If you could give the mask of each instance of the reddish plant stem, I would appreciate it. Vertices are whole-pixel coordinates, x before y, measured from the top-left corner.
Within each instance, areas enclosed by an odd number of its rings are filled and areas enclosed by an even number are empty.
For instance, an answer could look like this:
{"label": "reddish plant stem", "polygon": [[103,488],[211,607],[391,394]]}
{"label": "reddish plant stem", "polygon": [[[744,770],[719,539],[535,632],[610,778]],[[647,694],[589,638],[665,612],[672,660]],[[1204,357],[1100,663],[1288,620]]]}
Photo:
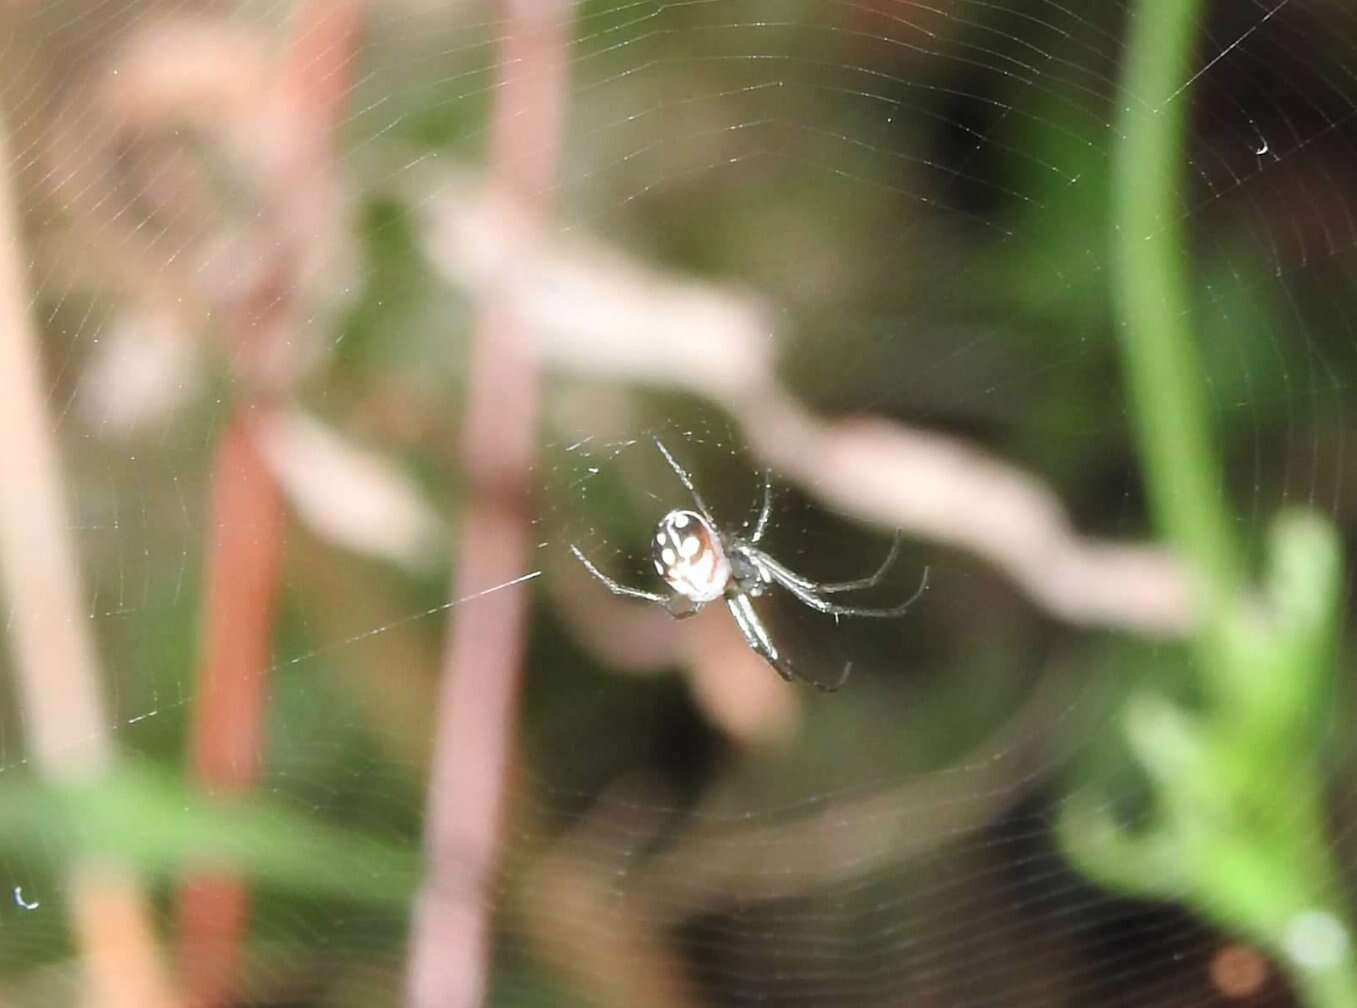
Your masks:
{"label": "reddish plant stem", "polygon": [[[451,611],[428,801],[426,836],[430,871],[412,923],[408,1000],[412,1008],[472,1008],[482,1002],[487,988],[492,885],[498,859],[520,680],[528,595],[518,588],[497,592]],[[523,573],[528,559],[530,479],[536,435],[540,377],[538,363],[509,302],[491,292],[481,303],[472,344],[469,399],[461,451],[470,490],[453,595],[460,598]],[[562,0],[510,0],[505,5],[489,169],[497,206],[505,212],[502,224],[526,244],[540,230],[557,157],[564,90],[567,3]]]}
{"label": "reddish plant stem", "polygon": [[191,759],[194,773],[218,792],[248,790],[256,778],[262,734],[260,722],[285,524],[281,496],[250,431],[248,420],[237,410],[218,441],[211,487],[209,562],[206,589],[207,619],[203,636],[203,672],[196,704]]}
{"label": "reddish plant stem", "polygon": [[[346,98],[363,4],[357,0],[305,0],[295,12],[293,36],[283,55],[272,105],[259,110],[263,206],[244,256],[254,275],[225,312],[225,337],[237,377],[244,387],[217,445],[212,480],[201,657],[190,742],[191,771],[203,790],[215,795],[239,795],[254,788],[261,763],[268,674],[286,522],[282,494],[257,445],[251,424],[256,411],[271,409],[288,390],[293,363],[286,358],[299,337],[297,311],[333,206],[333,135]],[[241,941],[248,914],[248,892],[240,879],[227,872],[207,870],[186,880],[179,894],[179,940],[185,988],[192,1005],[207,1008],[233,1003],[238,979]]]}
{"label": "reddish plant stem", "polygon": [[[254,787],[260,763],[266,684],[285,525],[282,501],[274,480],[256,446],[247,421],[237,409],[218,442],[212,478],[203,652],[191,734],[191,765],[194,776],[207,792],[226,795],[244,793]],[[248,899],[244,886],[233,875],[208,872],[186,879],[178,900],[184,986],[195,1005],[222,1005],[231,1001],[238,969],[238,943],[246,918]]]}

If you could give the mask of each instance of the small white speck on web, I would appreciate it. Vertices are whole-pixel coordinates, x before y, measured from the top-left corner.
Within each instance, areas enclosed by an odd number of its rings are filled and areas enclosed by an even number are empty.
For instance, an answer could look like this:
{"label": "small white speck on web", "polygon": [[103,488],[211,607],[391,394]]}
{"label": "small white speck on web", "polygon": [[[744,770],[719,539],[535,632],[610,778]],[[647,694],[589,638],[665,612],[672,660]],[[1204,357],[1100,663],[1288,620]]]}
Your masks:
{"label": "small white speck on web", "polygon": [[1312,909],[1298,914],[1288,923],[1285,933],[1285,947],[1292,960],[1301,967],[1310,970],[1324,970],[1334,967],[1349,955],[1350,941],[1346,928],[1334,914],[1324,910]]}
{"label": "small white speck on web", "polygon": [[27,911],[32,911],[38,909],[41,905],[40,901],[35,900],[31,901],[25,899],[20,885],[13,888],[13,899],[16,905],[21,909]]}

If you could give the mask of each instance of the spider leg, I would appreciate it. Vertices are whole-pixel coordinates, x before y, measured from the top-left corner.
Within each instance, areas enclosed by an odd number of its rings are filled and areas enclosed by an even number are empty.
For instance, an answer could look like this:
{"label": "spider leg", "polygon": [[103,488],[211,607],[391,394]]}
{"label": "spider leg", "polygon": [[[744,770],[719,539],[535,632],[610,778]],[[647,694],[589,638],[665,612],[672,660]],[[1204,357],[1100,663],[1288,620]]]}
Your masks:
{"label": "spider leg", "polygon": [[893,537],[891,546],[884,560],[874,573],[866,577],[841,582],[825,583],[815,586],[820,594],[875,588],[879,584],[898,558],[902,541],[902,536],[898,528]]}
{"label": "spider leg", "polygon": [[699,603],[682,594],[676,592],[664,601],[664,607],[671,617],[678,619],[685,619],[696,615],[703,607],[704,603]]}
{"label": "spider leg", "polygon": [[928,588],[928,568],[925,568],[919,587],[909,599],[897,606],[886,608],[869,608],[839,605],[823,599],[812,589],[805,586],[805,581],[761,551],[747,548],[747,557],[766,577],[776,582],[804,604],[817,611],[831,615],[882,618],[898,617],[906,612]]}
{"label": "spider leg", "polygon": [[781,571],[787,580],[793,581],[805,590],[821,595],[868,589],[876,587],[893,565],[898,557],[902,540],[901,533],[897,530],[892,541],[891,547],[886,557],[874,573],[866,577],[840,582],[815,582],[784,567]]}
{"label": "spider leg", "polygon": [[719,527],[711,511],[697,490],[691,476],[675,458],[657,436],[652,436],[656,446],[680,481],[694,499],[699,511],[713,528]]}
{"label": "spider leg", "polygon": [[750,648],[761,657],[786,681],[802,681],[824,692],[835,692],[845,683],[852,669],[852,661],[847,663],[838,679],[832,684],[819,683],[800,674],[778,651],[772,642],[762,621],[755,611],[747,595],[742,593],[727,597],[727,604],[737,625]]}
{"label": "spider leg", "polygon": [[593,577],[604,585],[612,594],[658,604],[669,608],[671,601],[670,597],[626,586],[615,580],[598,569],[583,553],[576,545],[570,545],[571,552]]}
{"label": "spider leg", "polygon": [[772,501],[772,485],[771,470],[764,470],[762,503],[750,541],[755,544],[759,542],[764,534],[770,517]]}
{"label": "spider leg", "polygon": [[747,596],[738,594],[727,598],[727,604],[737,625],[749,647],[762,658],[787,682],[793,681],[794,677],[790,669],[783,664],[776,650],[769,639]]}

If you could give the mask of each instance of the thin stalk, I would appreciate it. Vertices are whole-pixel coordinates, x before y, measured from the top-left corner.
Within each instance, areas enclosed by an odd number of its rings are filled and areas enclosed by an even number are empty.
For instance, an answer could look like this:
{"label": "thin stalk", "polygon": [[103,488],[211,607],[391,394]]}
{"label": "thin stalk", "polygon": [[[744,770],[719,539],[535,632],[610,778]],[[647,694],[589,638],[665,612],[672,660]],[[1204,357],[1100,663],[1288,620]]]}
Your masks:
{"label": "thin stalk", "polygon": [[[54,426],[47,408],[38,337],[31,319],[26,263],[8,173],[0,171],[0,430],[5,431],[0,453],[0,576],[9,610],[8,645],[12,651],[20,711],[37,772],[54,787],[87,784],[109,774],[116,760],[115,747],[101,690],[101,676],[82,579]],[[154,939],[150,906],[135,874],[115,858],[76,858],[66,869],[68,912],[86,980],[81,1003],[97,1008],[165,1008],[177,1002]],[[0,121],[0,165],[11,165],[4,123]]]}
{"label": "thin stalk", "polygon": [[[526,592],[511,588],[450,610],[427,804],[426,837],[428,872],[411,927],[406,1005],[410,1008],[476,1008],[488,991],[494,878],[499,865],[528,614]],[[454,580],[454,597],[468,596],[523,574],[530,557],[530,493],[540,395],[540,361],[510,299],[503,291],[492,291],[479,304],[469,363],[469,396],[460,452],[469,489]],[[569,0],[504,0],[495,98],[491,113],[490,186],[502,214],[501,226],[529,249],[536,243],[547,213],[546,197],[555,174],[562,126],[568,43]]]}
{"label": "thin stalk", "polygon": [[[262,136],[277,138],[259,178],[262,207],[255,229],[243,238],[242,260],[255,266],[247,283],[221,306],[222,332],[240,388],[214,452],[202,638],[189,748],[193,780],[201,790],[226,800],[254,791],[262,761],[272,639],[287,530],[283,496],[257,445],[255,418],[276,408],[290,390],[291,370],[278,366],[288,348],[299,344],[307,292],[307,267],[335,212],[335,135],[348,98],[366,0],[303,0],[293,9],[290,34],[277,67],[278,84],[260,96],[256,114]],[[214,1008],[236,1002],[250,900],[246,881],[227,870],[205,870],[186,877],[179,892],[178,935],[185,992],[193,1008]]]}
{"label": "thin stalk", "polygon": [[1200,7],[1200,0],[1146,0],[1134,8],[1113,172],[1116,272],[1123,360],[1154,517],[1190,568],[1208,613],[1228,599],[1242,572],[1220,475],[1221,469],[1212,439],[1190,320],[1185,239],[1179,195],[1183,124],[1188,102],[1174,91],[1186,76]]}
{"label": "thin stalk", "polygon": [[1129,833],[1111,820],[1067,820],[1066,845],[1089,874],[1126,891],[1180,899],[1201,913],[1261,944],[1287,971],[1310,1008],[1353,1008],[1357,1003],[1357,973],[1348,926],[1336,904],[1335,872],[1323,843],[1324,820],[1314,705],[1333,669],[1343,566],[1336,533],[1317,516],[1301,513],[1279,517],[1273,526],[1267,574],[1257,586],[1244,567],[1214,445],[1191,322],[1187,254],[1179,190],[1187,72],[1200,7],[1198,0],[1141,0],[1134,8],[1114,163],[1115,243],[1123,361],[1154,518],[1190,571],[1202,610],[1195,660],[1210,702],[1191,712],[1145,691],[1126,713],[1127,739],[1159,795],[1153,826]]}
{"label": "thin stalk", "polygon": [[[221,798],[253,791],[261,764],[269,662],[286,524],[280,492],[257,447],[248,419],[237,406],[216,447],[212,480],[201,660],[190,737],[192,776],[199,788]],[[247,884],[232,872],[203,870],[187,877],[180,888],[178,914],[181,969],[187,994],[194,1008],[214,1008],[234,1002],[240,964],[240,947],[250,911]]]}

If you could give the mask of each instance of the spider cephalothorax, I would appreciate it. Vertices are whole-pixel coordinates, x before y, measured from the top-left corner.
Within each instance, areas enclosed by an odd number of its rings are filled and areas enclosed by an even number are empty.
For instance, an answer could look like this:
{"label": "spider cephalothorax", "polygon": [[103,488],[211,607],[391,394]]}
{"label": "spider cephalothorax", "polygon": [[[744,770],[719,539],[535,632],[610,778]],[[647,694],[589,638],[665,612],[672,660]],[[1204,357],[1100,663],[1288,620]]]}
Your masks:
{"label": "spider cephalothorax", "polygon": [[771,481],[765,473],[763,502],[750,538],[723,535],[686,470],[676,460],[657,437],[654,443],[695,502],[697,510],[678,509],[670,512],[659,523],[651,546],[655,569],[675,593],[671,597],[625,586],[603,573],[574,545],[571,553],[614,594],[662,605],[677,619],[692,615],[708,603],[723,597],[748,645],[763,658],[785,679],[801,678],[822,689],[836,690],[846,679],[853,665],[848,662],[835,683],[826,684],[801,676],[789,659],[778,651],[750,600],[775,583],[803,604],[822,613],[838,616],[889,617],[902,615],[927,587],[927,568],[919,588],[911,598],[897,607],[878,609],[839,605],[824,599],[823,595],[876,587],[900,550],[898,532],[885,562],[872,576],[845,582],[819,583],[798,575],[759,548],[771,513]]}

